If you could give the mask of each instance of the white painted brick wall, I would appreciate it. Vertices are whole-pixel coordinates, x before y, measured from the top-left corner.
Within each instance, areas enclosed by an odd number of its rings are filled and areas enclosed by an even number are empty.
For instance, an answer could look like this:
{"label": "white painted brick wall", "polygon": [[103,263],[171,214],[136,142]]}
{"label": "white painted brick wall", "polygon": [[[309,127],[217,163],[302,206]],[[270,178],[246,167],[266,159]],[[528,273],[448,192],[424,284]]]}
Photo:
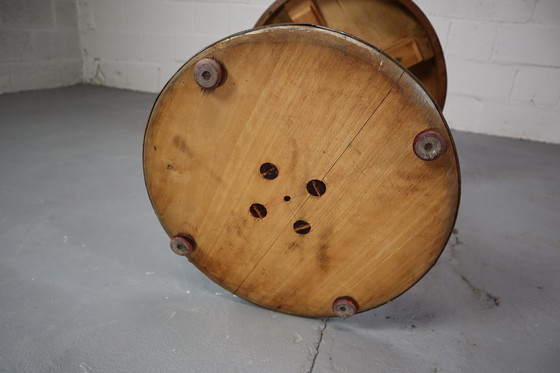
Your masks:
{"label": "white painted brick wall", "polygon": [[427,15],[443,17],[453,19],[465,19],[479,21],[506,22],[519,23],[530,22],[537,0],[427,0],[417,2]]}
{"label": "white painted brick wall", "polygon": [[77,0],[79,11],[80,28],[82,49],[84,56],[84,80],[93,83],[138,90],[155,92],[160,90],[181,65],[202,49],[222,38],[239,31],[251,28],[269,4],[268,0],[209,1],[156,0]]}
{"label": "white painted brick wall", "polygon": [[444,48],[448,65],[449,81],[449,92],[447,104],[444,112],[452,128],[481,133],[530,139],[560,144],[560,0],[500,0],[484,1],[426,0],[427,10],[430,17],[443,18],[449,21],[450,25]]}
{"label": "white painted brick wall", "polygon": [[527,25],[521,24],[505,24],[500,26],[495,46],[494,61],[500,63],[506,63],[529,64],[543,66],[560,66],[560,27],[556,26]]}
{"label": "white painted brick wall", "polygon": [[[438,33],[445,52],[449,77],[449,92],[445,114],[451,127],[469,131],[560,143],[560,0],[417,0],[416,2],[429,17]],[[201,49],[229,34],[251,28],[272,0],[78,0],[86,80],[107,85],[149,91],[159,91],[180,65],[190,58]]]}
{"label": "white painted brick wall", "polygon": [[74,84],[82,80],[82,58],[79,39],[77,9],[75,0],[0,0],[0,93],[55,87]]}
{"label": "white painted brick wall", "polygon": [[526,66],[528,67],[521,67],[518,71],[515,79],[514,86],[511,96],[512,100],[535,105],[541,107],[545,107],[554,106],[560,99],[560,73],[560,69]]}
{"label": "white painted brick wall", "polygon": [[492,58],[494,50],[494,43],[499,29],[499,25],[493,22],[468,21],[460,20],[455,20],[450,23],[450,29],[446,39],[448,43],[445,48],[446,56],[453,56],[467,60],[488,61]]}
{"label": "white painted brick wall", "polygon": [[533,22],[538,24],[553,25],[560,25],[559,3],[558,0],[539,0],[536,5],[532,20]]}
{"label": "white painted brick wall", "polygon": [[[158,92],[180,66],[201,49],[232,33],[251,28],[273,0],[0,0],[0,92],[47,87],[73,83],[78,80],[82,63],[83,81],[111,86],[153,92]],[[449,91],[445,114],[452,128],[484,133],[560,143],[560,0],[416,0],[417,4],[425,11],[437,31],[445,51],[449,75]],[[79,41],[76,35],[76,18],[79,24]],[[81,46],[81,56],[76,52]]]}
{"label": "white painted brick wall", "polygon": [[498,65],[485,61],[475,61],[449,56],[446,60],[448,63],[448,94],[454,94],[465,95],[482,98],[490,98],[505,100],[509,98],[514,85],[514,81],[517,70],[516,66],[502,65]]}
{"label": "white painted brick wall", "polygon": [[417,3],[431,19],[444,47],[449,77],[449,93],[444,113],[452,128],[488,134],[524,138],[541,141],[560,143],[560,0],[418,0]]}

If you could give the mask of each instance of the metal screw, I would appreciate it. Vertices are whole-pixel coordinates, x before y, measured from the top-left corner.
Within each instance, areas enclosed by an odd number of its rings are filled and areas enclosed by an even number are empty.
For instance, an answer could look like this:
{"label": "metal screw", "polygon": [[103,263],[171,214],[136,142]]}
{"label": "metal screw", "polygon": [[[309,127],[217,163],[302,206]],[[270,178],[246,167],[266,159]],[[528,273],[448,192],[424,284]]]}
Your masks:
{"label": "metal screw", "polygon": [[196,246],[196,242],[194,241],[193,237],[189,235],[184,235],[183,234],[172,237],[170,241],[170,246],[173,252],[178,255],[183,256],[187,256],[191,254],[195,250]]}
{"label": "metal screw", "polygon": [[314,196],[319,197],[326,193],[326,186],[324,182],[314,179],[316,180],[312,180],[307,183],[306,188],[309,193]]}
{"label": "metal screw", "polygon": [[272,180],[278,177],[279,173],[278,169],[274,164],[270,163],[265,163],[261,165],[259,170],[262,177],[268,180]]}
{"label": "metal screw", "polygon": [[299,220],[295,222],[293,226],[295,232],[299,234],[305,234],[309,233],[311,229],[311,225],[307,222],[303,220]]}
{"label": "metal screw", "polygon": [[265,206],[261,204],[256,203],[251,205],[249,210],[252,215],[256,218],[261,219],[267,216],[267,210]]}
{"label": "metal screw", "polygon": [[426,161],[430,161],[434,160],[438,158],[443,154],[444,154],[447,148],[447,144],[445,140],[442,135],[438,132],[433,130],[426,130],[419,133],[415,138],[413,142],[413,148],[416,155],[421,159]]}
{"label": "metal screw", "polygon": [[333,303],[332,308],[336,316],[343,319],[353,316],[357,312],[358,308],[357,302],[352,298],[348,296],[343,296],[345,297],[340,297],[336,299]]}
{"label": "metal screw", "polygon": [[195,80],[200,87],[207,92],[219,86],[222,81],[223,75],[223,68],[221,64],[215,60],[211,58],[204,58],[196,63],[194,70],[194,74]]}

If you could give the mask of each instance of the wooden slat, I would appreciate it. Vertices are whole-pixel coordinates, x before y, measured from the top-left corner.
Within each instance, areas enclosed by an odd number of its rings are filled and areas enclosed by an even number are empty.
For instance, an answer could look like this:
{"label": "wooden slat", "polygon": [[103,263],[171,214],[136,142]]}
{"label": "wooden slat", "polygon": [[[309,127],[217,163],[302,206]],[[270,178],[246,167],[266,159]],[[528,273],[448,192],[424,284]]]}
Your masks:
{"label": "wooden slat", "polygon": [[328,26],[322,14],[320,7],[317,5],[316,0],[299,0],[297,1],[292,1],[286,4],[284,8],[286,13],[287,13],[293,23],[306,23],[320,25],[324,26]]}
{"label": "wooden slat", "polygon": [[385,52],[395,59],[405,67],[409,68],[433,57],[433,52],[430,46],[427,42],[427,37],[423,33],[412,37],[406,37],[398,41],[393,45],[388,47]]}
{"label": "wooden slat", "polygon": [[401,62],[406,68],[413,68],[414,72],[434,97],[442,109],[445,102],[447,87],[447,81],[445,63],[443,53],[435,32],[428,19],[416,5],[410,0],[313,0],[314,7],[320,10],[322,21],[316,21],[309,9],[309,2],[300,0],[278,0],[261,16],[256,25],[258,26],[278,23],[297,22],[288,16],[287,9],[294,7],[305,7],[305,11],[307,22],[324,25],[340,30],[368,41]]}

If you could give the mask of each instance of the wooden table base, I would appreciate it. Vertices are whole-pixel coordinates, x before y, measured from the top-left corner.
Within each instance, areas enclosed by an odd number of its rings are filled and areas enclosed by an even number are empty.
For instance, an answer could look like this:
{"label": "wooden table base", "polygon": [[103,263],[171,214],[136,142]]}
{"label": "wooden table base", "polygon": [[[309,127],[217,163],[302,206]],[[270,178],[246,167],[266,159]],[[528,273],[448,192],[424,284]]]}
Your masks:
{"label": "wooden table base", "polygon": [[410,288],[433,266],[451,234],[458,208],[460,184],[458,162],[450,132],[436,104],[410,72],[372,46],[341,32],[314,26],[286,25],[266,27],[234,35],[206,48],[185,64],[163,89],[154,106],[146,130],[143,155],[146,186],[156,214],[172,241],[172,248],[224,288],[256,304],[285,313],[317,317],[346,316],[382,305]]}

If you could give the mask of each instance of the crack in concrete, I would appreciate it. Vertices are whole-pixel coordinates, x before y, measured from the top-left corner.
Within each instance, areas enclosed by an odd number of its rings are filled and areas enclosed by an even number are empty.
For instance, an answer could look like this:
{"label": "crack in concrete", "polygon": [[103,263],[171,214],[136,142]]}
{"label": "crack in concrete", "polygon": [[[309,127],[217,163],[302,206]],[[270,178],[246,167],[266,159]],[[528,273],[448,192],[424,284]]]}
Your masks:
{"label": "crack in concrete", "polygon": [[[479,287],[475,286],[463,273],[458,270],[455,266],[451,265],[452,270],[466,283],[472,292],[475,297],[485,303],[488,308],[492,308],[500,306],[500,298]],[[452,257],[456,258],[456,248],[464,243],[460,240],[458,235],[459,231],[455,228],[452,232],[455,242],[450,242],[450,249]]]}
{"label": "crack in concrete", "polygon": [[317,358],[319,354],[319,351],[321,343],[323,339],[324,332],[327,326],[328,320],[327,318],[326,318],[322,320],[322,323],[320,329],[320,333],[318,341],[315,347],[315,349],[310,368],[307,373],[312,373],[314,369]]}
{"label": "crack in concrete", "polygon": [[496,296],[481,288],[477,287],[471,283],[471,281],[461,274],[459,274],[460,278],[467,284],[475,296],[480,299],[485,299],[490,308],[497,307],[500,305],[500,298]]}

